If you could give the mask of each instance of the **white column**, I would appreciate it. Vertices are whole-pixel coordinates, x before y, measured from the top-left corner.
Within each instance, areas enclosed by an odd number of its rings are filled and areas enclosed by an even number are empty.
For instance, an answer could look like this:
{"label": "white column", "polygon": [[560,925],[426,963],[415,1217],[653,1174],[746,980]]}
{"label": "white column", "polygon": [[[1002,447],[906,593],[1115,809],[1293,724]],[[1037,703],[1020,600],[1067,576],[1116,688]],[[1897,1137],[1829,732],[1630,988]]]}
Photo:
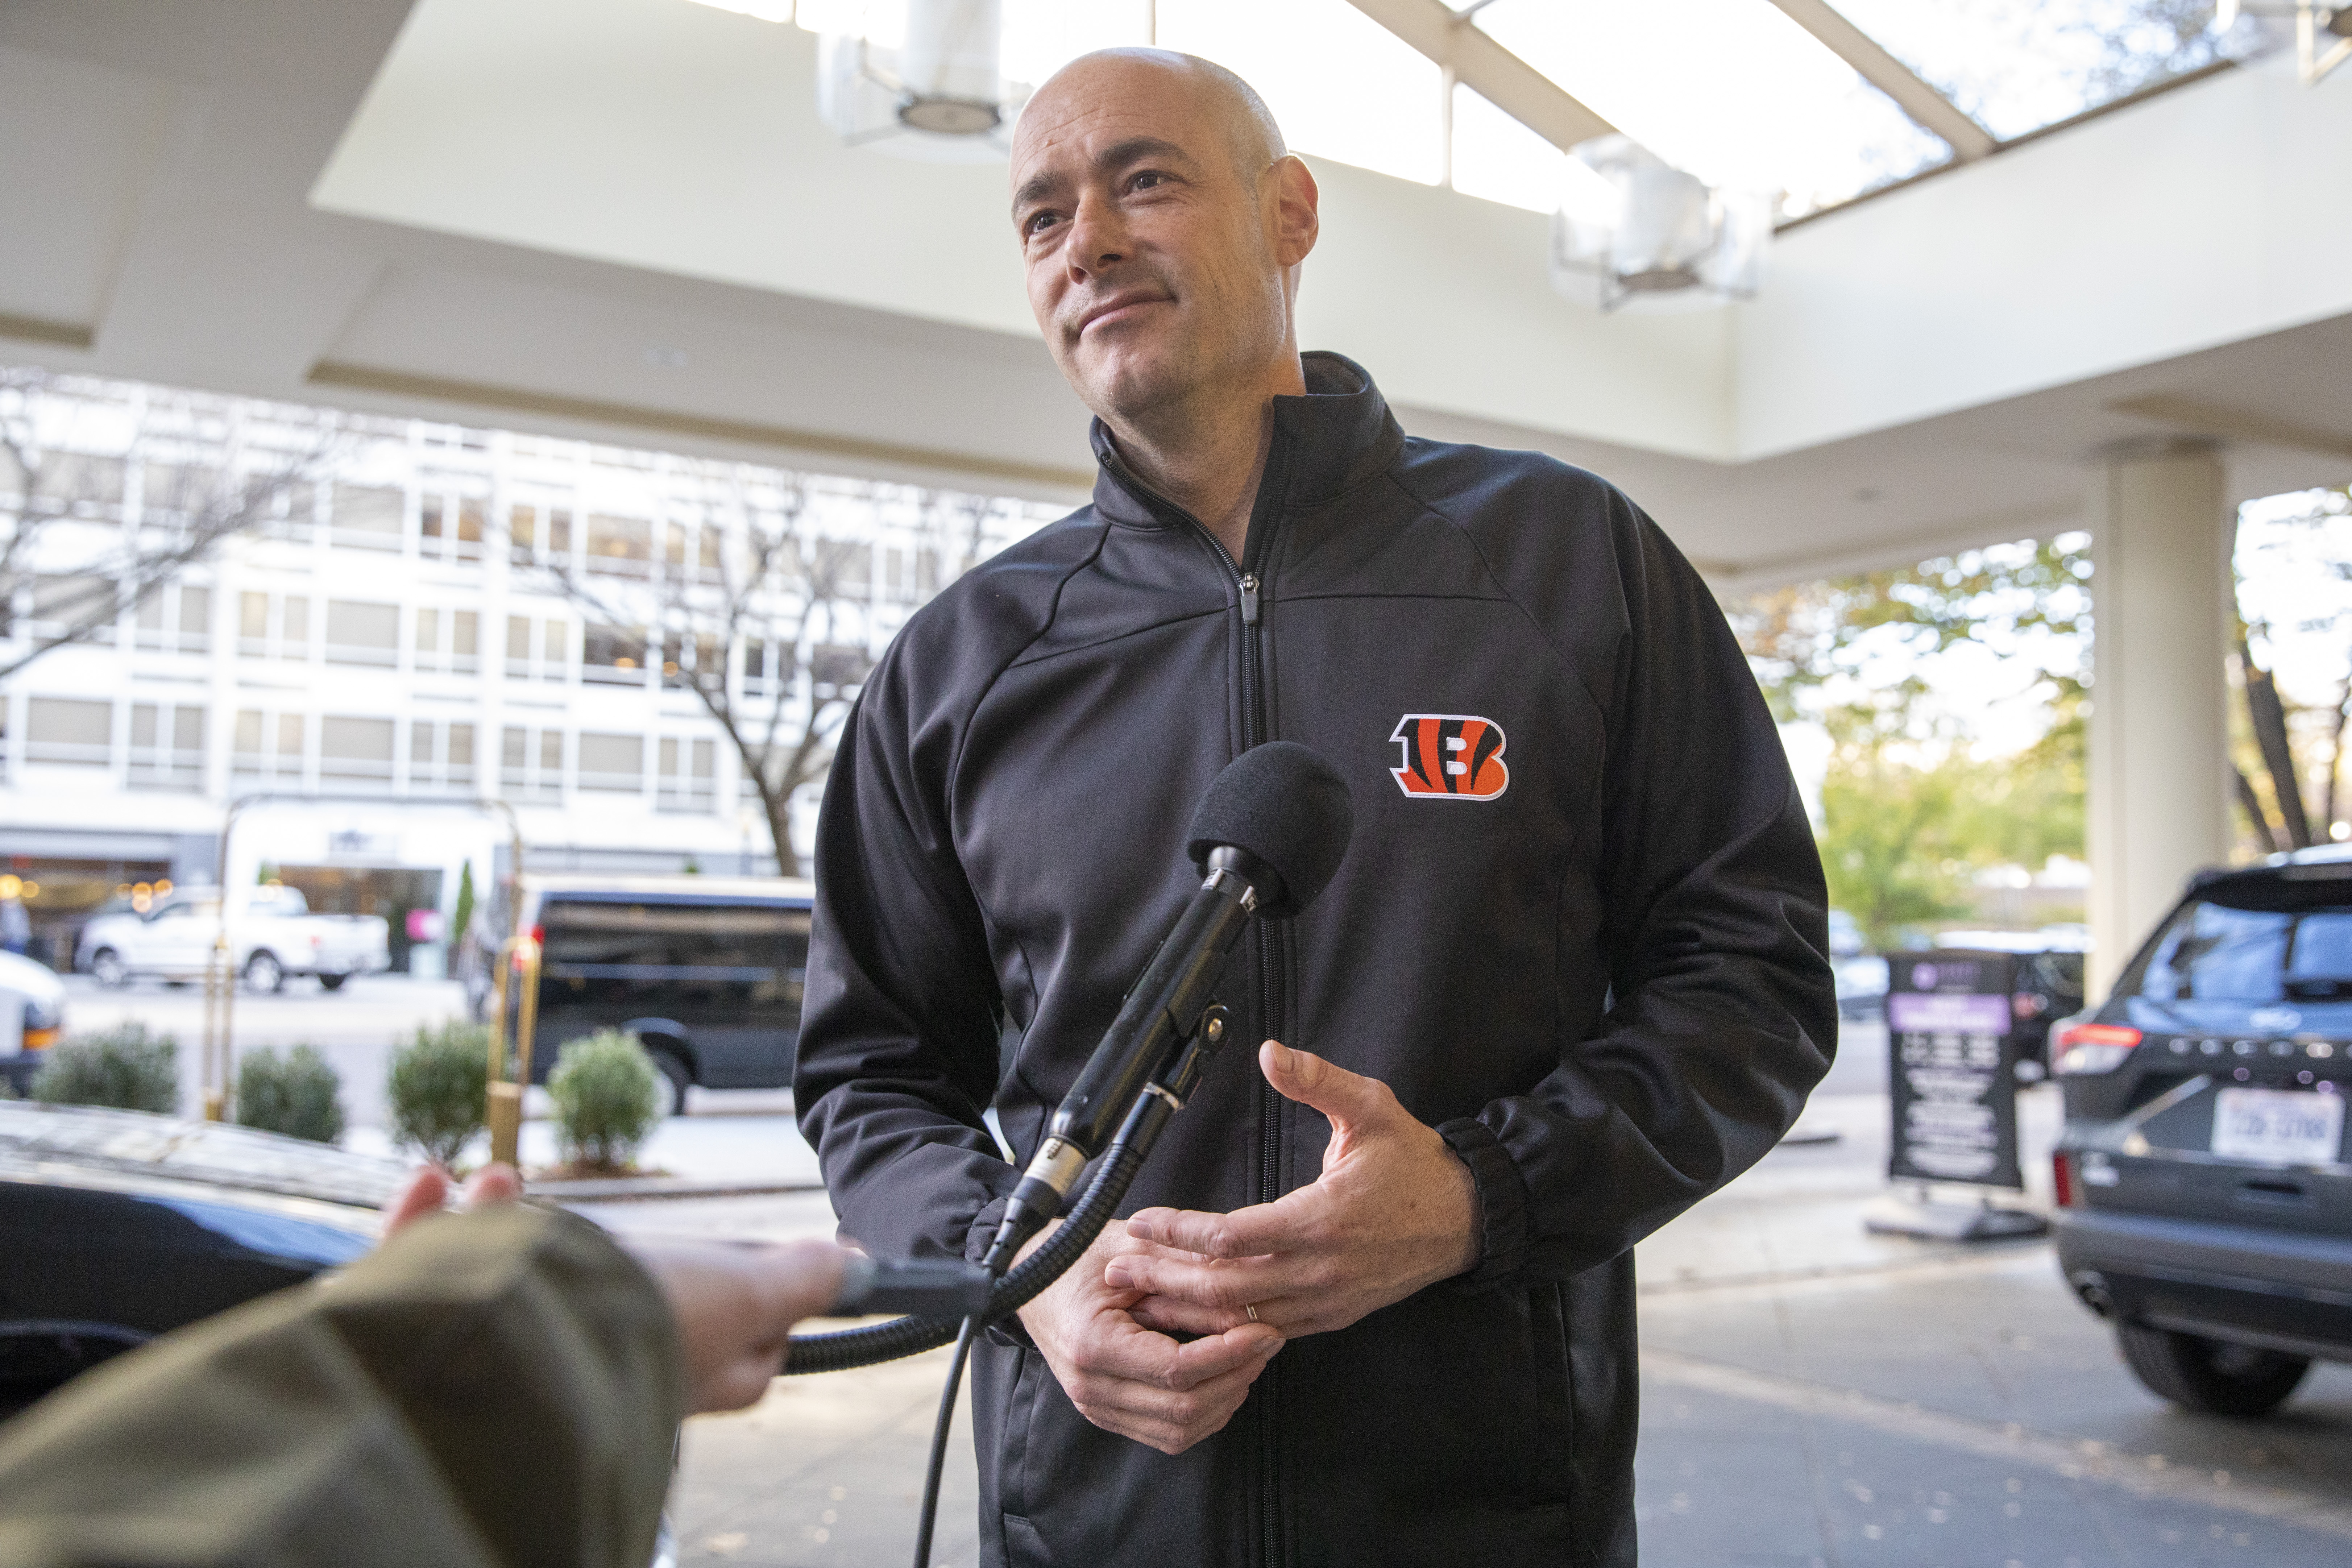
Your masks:
{"label": "white column", "polygon": [[2091,999],[2100,1001],[2135,950],[2198,868],[2224,862],[2230,846],[2225,707],[2231,528],[2220,455],[2209,447],[2177,446],[2117,452],[2104,471],[2094,542],[2095,679],[2089,733],[2088,847],[2092,868],[2089,921],[2096,946],[2090,964]]}

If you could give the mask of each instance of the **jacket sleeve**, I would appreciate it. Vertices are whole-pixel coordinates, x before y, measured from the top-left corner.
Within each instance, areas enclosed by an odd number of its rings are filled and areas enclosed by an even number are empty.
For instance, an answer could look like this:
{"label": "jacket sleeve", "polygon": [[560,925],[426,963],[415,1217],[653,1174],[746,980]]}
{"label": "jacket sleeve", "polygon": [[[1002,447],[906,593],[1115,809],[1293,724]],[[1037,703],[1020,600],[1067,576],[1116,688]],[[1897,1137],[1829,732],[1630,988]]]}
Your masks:
{"label": "jacket sleeve", "polygon": [[1561,1279],[1612,1258],[1758,1161],[1790,1125],[1835,1052],[1836,1007],[1826,940],[1826,895],[1817,850],[1777,731],[1736,640],[1699,576],[1647,519],[1612,492],[1622,613],[1613,659],[1601,665],[1607,743],[1597,825],[1601,839],[1590,886],[1567,889],[1568,901],[1592,900],[1611,1000],[1596,1034],[1565,1043],[1560,1066],[1527,1093],[1501,1099],[1438,1130],[1472,1170],[1482,1206],[1482,1256],[1469,1283]]}
{"label": "jacket sleeve", "polygon": [[132,1563],[185,1568],[293,1568],[328,1563],[360,1568],[639,1567],[650,1559],[686,1393],[671,1315],[652,1280],[593,1226],[572,1217],[517,1206],[424,1220],[337,1278],[275,1294],[162,1339],[86,1374],[0,1430],[0,1568],[95,1568]]}
{"label": "jacket sleeve", "polygon": [[814,865],[817,891],[794,1087],[801,1129],[817,1152],[845,1236],[879,1257],[980,1257],[1016,1177],[982,1117],[996,1086],[999,989],[980,910],[953,847],[949,777],[959,736],[954,715],[914,694],[903,637],[870,676],[836,752],[820,816]]}

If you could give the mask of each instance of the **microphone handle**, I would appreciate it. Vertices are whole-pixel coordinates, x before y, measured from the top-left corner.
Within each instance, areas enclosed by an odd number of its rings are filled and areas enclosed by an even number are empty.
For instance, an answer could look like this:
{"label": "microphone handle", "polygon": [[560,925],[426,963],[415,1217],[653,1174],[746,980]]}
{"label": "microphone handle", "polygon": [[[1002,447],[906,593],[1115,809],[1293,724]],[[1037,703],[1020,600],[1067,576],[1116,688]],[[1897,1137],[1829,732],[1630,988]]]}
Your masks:
{"label": "microphone handle", "polygon": [[1219,871],[1204,881],[1147,966],[1086,1068],[1061,1101],[1048,1126],[1048,1135],[1080,1146],[1090,1159],[1108,1147],[1133,1102],[1176,1041],[1191,1034],[1255,903],[1254,891],[1237,877]]}
{"label": "microphone handle", "polygon": [[1214,869],[1192,899],[1125,1000],[1093,1056],[1048,1122],[1047,1136],[1012,1195],[995,1254],[1054,1215],[1088,1163],[1107,1147],[1175,1045],[1193,1035],[1233,946],[1258,903],[1255,887],[1233,871]]}

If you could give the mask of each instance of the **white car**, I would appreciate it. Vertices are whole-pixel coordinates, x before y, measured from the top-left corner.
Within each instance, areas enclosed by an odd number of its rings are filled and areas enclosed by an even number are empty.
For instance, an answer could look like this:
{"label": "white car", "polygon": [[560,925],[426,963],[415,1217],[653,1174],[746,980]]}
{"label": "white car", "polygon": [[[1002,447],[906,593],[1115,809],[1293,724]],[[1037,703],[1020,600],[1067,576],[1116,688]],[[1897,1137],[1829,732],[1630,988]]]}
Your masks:
{"label": "white car", "polygon": [[0,952],[0,1077],[18,1096],[26,1093],[46,1049],[62,1037],[66,991],[58,976],[37,962],[11,952]]}
{"label": "white car", "polygon": [[[311,914],[300,889],[288,887],[259,888],[232,905],[228,925],[235,970],[253,990],[277,993],[289,975],[315,975],[325,989],[337,990],[352,973],[380,972],[390,967],[387,922],[378,916]],[[212,963],[221,928],[218,889],[184,890],[142,914],[128,911],[95,918],[84,928],[78,944],[76,965],[111,988],[144,975],[179,982],[201,979]]]}

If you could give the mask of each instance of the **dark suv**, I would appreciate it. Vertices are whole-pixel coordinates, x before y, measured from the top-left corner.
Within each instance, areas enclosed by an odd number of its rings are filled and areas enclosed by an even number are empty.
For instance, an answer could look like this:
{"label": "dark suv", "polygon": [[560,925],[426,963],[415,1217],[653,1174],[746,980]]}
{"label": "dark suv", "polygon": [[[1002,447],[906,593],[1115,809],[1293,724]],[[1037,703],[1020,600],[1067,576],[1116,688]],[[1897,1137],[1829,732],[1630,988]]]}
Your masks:
{"label": "dark suv", "polygon": [[2055,1072],[2063,1091],[2067,1124],[2055,1157],[2057,1250],[2063,1271],[2084,1302],[2115,1325],[2126,1360],[2151,1391],[2186,1407],[2236,1415],[2263,1415],[2289,1396],[2315,1359],[2352,1361],[2352,1163],[2347,1163],[2345,1109],[2352,1075],[2352,851],[2334,847],[2296,853],[2247,869],[2201,874],[2124,973],[2106,1005],[2058,1030]]}

